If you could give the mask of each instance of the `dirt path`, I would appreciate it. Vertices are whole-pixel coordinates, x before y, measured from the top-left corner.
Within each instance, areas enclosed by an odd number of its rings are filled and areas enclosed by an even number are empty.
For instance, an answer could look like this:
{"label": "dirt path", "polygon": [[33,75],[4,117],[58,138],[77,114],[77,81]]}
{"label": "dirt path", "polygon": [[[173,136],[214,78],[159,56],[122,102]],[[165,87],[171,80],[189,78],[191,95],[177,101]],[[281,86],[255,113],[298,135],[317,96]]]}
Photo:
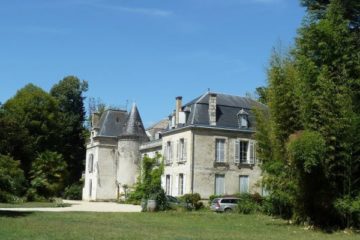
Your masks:
{"label": "dirt path", "polygon": [[111,202],[89,202],[83,201],[65,200],[62,202],[71,204],[71,207],[39,208],[0,208],[0,211],[27,211],[32,212],[32,211],[55,212],[79,212],[77,211],[84,212],[141,212],[141,207],[136,205],[122,204],[115,203]]}

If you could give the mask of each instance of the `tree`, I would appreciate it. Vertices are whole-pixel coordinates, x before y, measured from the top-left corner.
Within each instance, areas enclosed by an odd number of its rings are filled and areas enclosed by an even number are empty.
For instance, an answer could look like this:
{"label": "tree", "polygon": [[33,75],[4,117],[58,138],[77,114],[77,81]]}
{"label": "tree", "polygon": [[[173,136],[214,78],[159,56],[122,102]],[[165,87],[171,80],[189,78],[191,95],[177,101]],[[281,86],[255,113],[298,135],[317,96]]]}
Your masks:
{"label": "tree", "polygon": [[60,142],[58,151],[63,155],[68,167],[69,175],[68,184],[72,184],[80,179],[82,172],[84,168],[83,164],[86,150],[85,145],[85,126],[84,128],[85,117],[84,98],[83,93],[87,91],[88,87],[88,83],[85,81],[80,81],[76,76],[67,76],[52,87],[50,94],[58,101],[60,110],[59,119],[61,123],[61,131],[59,132]]}
{"label": "tree", "polygon": [[[28,84],[17,92],[15,96],[7,101],[4,105],[4,114],[5,118],[2,118],[9,132],[5,133],[8,137],[9,141],[13,141],[7,143],[7,147],[4,151],[11,154],[15,159],[19,159],[26,176],[28,175],[32,162],[36,156],[37,153],[46,150],[54,150],[58,149],[60,125],[59,118],[59,109],[58,102],[51,96],[40,88],[32,84]],[[19,132],[22,139],[19,139],[18,133]]]}
{"label": "tree", "polygon": [[[257,117],[259,154],[263,163],[264,183],[271,190],[270,198],[275,199],[274,206],[284,203],[289,207],[294,217],[301,221],[309,220],[313,224],[323,227],[336,225],[341,226],[354,226],[355,222],[360,222],[358,205],[360,193],[360,143],[358,139],[360,132],[360,48],[358,34],[351,25],[353,20],[348,18],[348,6],[352,1],[343,2],[339,0],[325,1],[307,1],[302,1],[308,8],[308,18],[300,29],[296,40],[296,44],[291,51],[291,55],[283,57],[273,56],[268,73],[268,102],[270,115],[267,126],[265,115],[261,114]],[[315,8],[324,11],[319,15],[314,14]],[[354,207],[348,208],[344,206],[348,203]]]}
{"label": "tree", "polygon": [[31,187],[30,194],[33,195],[42,197],[46,199],[57,196],[60,196],[61,192],[64,188],[65,183],[67,174],[67,165],[63,158],[61,154],[56,152],[46,151],[39,154],[33,163],[30,173],[31,175]]}
{"label": "tree", "polygon": [[23,172],[20,167],[19,161],[16,161],[11,157],[7,155],[0,155],[0,202],[13,202],[20,197],[23,193],[25,180]]}

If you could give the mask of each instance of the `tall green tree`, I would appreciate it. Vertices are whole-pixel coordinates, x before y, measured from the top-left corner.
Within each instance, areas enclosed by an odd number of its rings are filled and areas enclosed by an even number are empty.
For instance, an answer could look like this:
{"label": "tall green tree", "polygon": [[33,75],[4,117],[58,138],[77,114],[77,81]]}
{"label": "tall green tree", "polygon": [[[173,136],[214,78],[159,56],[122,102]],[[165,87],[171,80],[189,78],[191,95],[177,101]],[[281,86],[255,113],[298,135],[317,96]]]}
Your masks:
{"label": "tall green tree", "polygon": [[[59,118],[59,109],[58,102],[49,94],[33,84],[28,84],[17,92],[15,96],[7,101],[4,105],[5,117],[3,119],[5,127],[9,132],[5,133],[9,142],[6,143],[7,147],[4,151],[17,159],[21,160],[21,165],[27,177],[30,170],[32,162],[38,153],[47,150],[54,150],[58,149],[60,125]],[[20,136],[16,136],[19,132]]]}
{"label": "tall green tree", "polygon": [[71,184],[79,180],[84,167],[84,159],[86,150],[85,145],[85,129],[84,125],[85,121],[84,94],[88,89],[88,82],[79,80],[76,76],[67,76],[52,87],[50,94],[58,101],[60,110],[59,119],[61,123],[61,130],[59,133],[61,141],[60,142],[60,147],[58,150],[63,156],[67,164],[70,175],[68,184]]}
{"label": "tall green tree", "polygon": [[[353,150],[359,147],[354,140],[359,133],[355,126],[359,115],[358,109],[360,69],[360,49],[350,23],[355,20],[349,18],[349,4],[357,8],[351,10],[360,11],[360,6],[352,1],[333,0],[328,4],[322,5],[326,7],[322,16],[305,23],[299,31],[299,35],[296,42],[296,50],[294,54],[300,78],[299,84],[301,104],[302,121],[305,128],[314,131],[318,131],[323,137],[326,142],[325,161],[322,169],[328,182],[322,186],[323,198],[327,200],[318,208],[313,211],[311,218],[316,224],[324,224],[326,220],[328,224],[336,224],[337,214],[333,204],[337,199],[347,195],[353,196],[358,194],[359,190],[354,181],[359,172],[354,170],[359,163]],[[310,14],[313,9],[309,8]]]}

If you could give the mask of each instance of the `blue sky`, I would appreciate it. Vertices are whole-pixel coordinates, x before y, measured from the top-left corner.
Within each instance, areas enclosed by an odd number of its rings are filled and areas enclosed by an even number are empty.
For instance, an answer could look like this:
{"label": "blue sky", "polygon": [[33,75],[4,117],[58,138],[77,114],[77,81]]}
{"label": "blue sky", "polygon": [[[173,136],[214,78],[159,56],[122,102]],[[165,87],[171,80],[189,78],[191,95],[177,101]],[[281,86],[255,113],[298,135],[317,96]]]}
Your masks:
{"label": "blue sky", "polygon": [[89,82],[89,90],[85,95],[97,98],[110,105],[125,105],[126,101],[137,103],[144,122],[146,126],[168,115],[175,106],[175,96],[183,96],[185,102],[205,93],[209,87],[212,91],[238,95],[254,92],[256,87],[266,84],[266,69],[272,49],[280,41],[285,45],[291,45],[304,15],[304,10],[297,0],[129,0],[18,0],[7,1],[0,2],[0,102],[4,102],[15,94],[18,89],[30,82],[48,91],[52,85],[67,75],[74,75]]}

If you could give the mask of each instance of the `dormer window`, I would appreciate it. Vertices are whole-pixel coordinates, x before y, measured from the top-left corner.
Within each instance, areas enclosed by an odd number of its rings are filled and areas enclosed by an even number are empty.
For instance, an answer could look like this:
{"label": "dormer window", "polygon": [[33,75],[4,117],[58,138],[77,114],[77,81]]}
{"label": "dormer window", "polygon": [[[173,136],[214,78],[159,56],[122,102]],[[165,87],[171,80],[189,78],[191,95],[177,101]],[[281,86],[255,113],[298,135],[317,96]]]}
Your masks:
{"label": "dormer window", "polygon": [[249,127],[248,118],[248,113],[243,109],[241,109],[238,113],[237,115],[238,119],[238,124],[239,128],[247,128]]}

